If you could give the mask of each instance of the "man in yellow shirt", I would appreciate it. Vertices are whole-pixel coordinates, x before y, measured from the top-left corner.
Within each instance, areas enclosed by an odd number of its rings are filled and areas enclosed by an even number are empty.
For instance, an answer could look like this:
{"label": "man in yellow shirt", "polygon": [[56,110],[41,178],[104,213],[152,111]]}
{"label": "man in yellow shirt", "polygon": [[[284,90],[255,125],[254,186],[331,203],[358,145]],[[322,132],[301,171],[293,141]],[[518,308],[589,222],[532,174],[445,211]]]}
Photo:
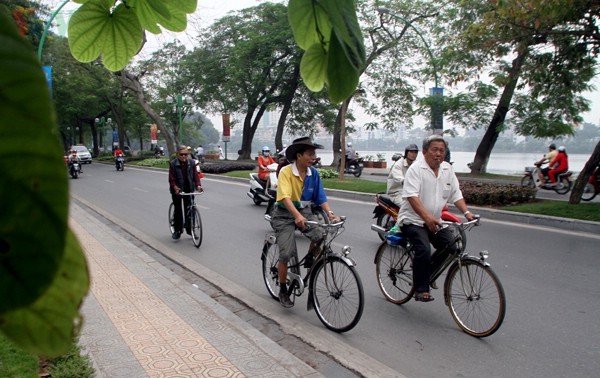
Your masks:
{"label": "man in yellow shirt", "polygon": [[[306,221],[316,219],[311,210],[311,203],[321,206],[327,213],[330,220],[334,220],[335,216],[328,203],[324,189],[317,170],[311,165],[316,159],[316,149],[324,146],[313,143],[309,137],[303,137],[295,140],[286,150],[286,157],[292,163],[281,169],[278,179],[277,202],[273,211],[272,224],[277,236],[277,244],[279,248],[279,256],[278,271],[280,288],[279,299],[282,306],[288,308],[294,306],[290,299],[286,283],[287,277],[288,263],[292,257],[297,257],[297,250],[295,238],[295,229],[306,230]],[[313,252],[316,245],[322,238],[322,230],[317,227],[311,227],[303,234],[311,240],[309,251]]]}

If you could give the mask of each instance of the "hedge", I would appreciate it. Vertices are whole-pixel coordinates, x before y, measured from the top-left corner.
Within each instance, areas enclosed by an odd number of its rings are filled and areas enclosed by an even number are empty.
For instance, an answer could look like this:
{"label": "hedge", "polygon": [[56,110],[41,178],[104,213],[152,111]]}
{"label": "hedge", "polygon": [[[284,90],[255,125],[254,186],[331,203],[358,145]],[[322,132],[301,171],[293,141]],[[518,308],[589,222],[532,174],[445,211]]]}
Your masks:
{"label": "hedge", "polygon": [[502,184],[491,182],[467,181],[460,181],[460,188],[467,203],[471,205],[488,206],[498,206],[516,204],[535,201],[536,190],[532,188],[528,188],[513,184]]}

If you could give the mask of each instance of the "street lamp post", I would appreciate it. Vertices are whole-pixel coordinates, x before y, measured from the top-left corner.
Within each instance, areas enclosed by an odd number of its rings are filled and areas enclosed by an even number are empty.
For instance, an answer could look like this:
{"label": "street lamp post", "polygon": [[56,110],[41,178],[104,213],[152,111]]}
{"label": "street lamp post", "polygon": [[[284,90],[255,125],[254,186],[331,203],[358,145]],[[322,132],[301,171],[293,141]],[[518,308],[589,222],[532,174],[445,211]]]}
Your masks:
{"label": "street lamp post", "polygon": [[175,108],[178,115],[178,133],[179,145],[182,145],[182,114],[184,106],[188,106],[192,104],[192,100],[189,96],[184,99],[181,95],[177,95],[174,101],[173,97],[167,97],[167,104],[171,104],[175,103]]}
{"label": "street lamp post", "polygon": [[440,88],[438,82],[438,74],[435,60],[428,43],[418,29],[408,20],[401,16],[392,12],[389,8],[383,7],[378,7],[377,10],[380,14],[387,14],[404,22],[417,33],[417,34],[422,41],[430,58],[430,63],[433,68],[435,84],[435,88],[430,88],[430,97],[434,99],[432,106],[432,115],[431,124],[434,134],[443,134],[443,113],[441,105],[441,100],[443,97],[443,88]]}

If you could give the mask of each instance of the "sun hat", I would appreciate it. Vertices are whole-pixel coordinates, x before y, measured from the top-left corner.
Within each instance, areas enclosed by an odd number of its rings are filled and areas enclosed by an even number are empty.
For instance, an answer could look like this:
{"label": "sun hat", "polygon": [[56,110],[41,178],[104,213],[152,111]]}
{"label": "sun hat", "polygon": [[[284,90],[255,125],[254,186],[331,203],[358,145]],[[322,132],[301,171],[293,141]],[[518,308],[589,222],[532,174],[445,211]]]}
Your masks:
{"label": "sun hat", "polygon": [[296,154],[309,148],[319,149],[323,149],[325,147],[319,144],[313,143],[310,137],[306,136],[307,137],[296,138],[285,150],[285,154],[287,159],[291,161],[296,159]]}

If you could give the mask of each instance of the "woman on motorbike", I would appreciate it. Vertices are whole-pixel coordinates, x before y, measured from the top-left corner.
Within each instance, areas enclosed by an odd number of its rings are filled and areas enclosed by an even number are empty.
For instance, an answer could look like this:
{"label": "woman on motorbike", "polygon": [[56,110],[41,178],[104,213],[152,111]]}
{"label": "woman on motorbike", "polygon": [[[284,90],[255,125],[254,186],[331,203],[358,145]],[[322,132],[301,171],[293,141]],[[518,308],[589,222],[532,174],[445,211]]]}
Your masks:
{"label": "woman on motorbike", "polygon": [[548,173],[551,182],[551,186],[556,186],[557,175],[561,173],[565,172],[569,169],[568,162],[568,156],[566,150],[564,146],[560,146],[558,149],[558,153],[554,159],[549,163],[551,168]]}
{"label": "woman on motorbike", "polygon": [[269,171],[267,167],[271,164],[275,163],[274,159],[270,155],[270,150],[268,146],[263,146],[261,154],[258,158],[258,175],[261,180],[266,181],[266,188],[268,188],[270,183],[269,182]]}

